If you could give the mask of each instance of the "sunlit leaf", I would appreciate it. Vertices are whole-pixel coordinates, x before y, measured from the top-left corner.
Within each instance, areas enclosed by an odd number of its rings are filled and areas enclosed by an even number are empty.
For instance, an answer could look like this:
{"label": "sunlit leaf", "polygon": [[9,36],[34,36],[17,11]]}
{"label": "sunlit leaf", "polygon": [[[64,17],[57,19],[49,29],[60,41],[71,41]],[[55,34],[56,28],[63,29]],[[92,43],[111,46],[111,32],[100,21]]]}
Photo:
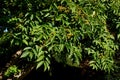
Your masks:
{"label": "sunlit leaf", "polygon": [[37,64],[36,69],[37,69],[41,67],[44,63],[44,61],[41,61]]}

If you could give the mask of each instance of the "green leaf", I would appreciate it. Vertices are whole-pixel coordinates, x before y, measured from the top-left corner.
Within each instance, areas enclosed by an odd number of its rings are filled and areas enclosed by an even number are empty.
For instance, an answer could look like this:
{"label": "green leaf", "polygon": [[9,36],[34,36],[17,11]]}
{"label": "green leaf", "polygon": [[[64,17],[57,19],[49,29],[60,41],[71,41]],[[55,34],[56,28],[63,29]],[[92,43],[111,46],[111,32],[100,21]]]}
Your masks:
{"label": "green leaf", "polygon": [[51,13],[47,13],[47,15],[46,13],[44,17],[48,17],[50,14]]}
{"label": "green leaf", "polygon": [[119,35],[118,33],[117,38],[120,39],[120,34]]}
{"label": "green leaf", "polygon": [[10,43],[11,43],[12,46],[14,42],[14,39],[12,39]]}
{"label": "green leaf", "polygon": [[48,64],[50,64],[50,59],[47,57],[45,58]]}
{"label": "green leaf", "polygon": [[36,69],[38,69],[40,67],[44,64],[44,61],[41,61],[37,64]]}
{"label": "green leaf", "polygon": [[40,51],[37,56],[40,57],[38,56],[44,55],[44,51]]}
{"label": "green leaf", "polygon": [[54,45],[50,45],[48,49],[48,51],[51,51],[53,49]]}
{"label": "green leaf", "polygon": [[25,16],[26,17],[30,14],[28,13],[26,13]]}
{"label": "green leaf", "polygon": [[33,58],[34,54],[30,52],[29,54],[30,62]]}
{"label": "green leaf", "polygon": [[30,20],[33,20],[33,15],[34,17],[33,13],[30,17]]}
{"label": "green leaf", "polygon": [[59,46],[59,50],[62,51],[63,51],[64,47],[64,44],[60,44]]}
{"label": "green leaf", "polygon": [[45,72],[48,68],[49,71],[50,68],[49,63],[46,61],[44,61],[44,70]]}
{"label": "green leaf", "polygon": [[36,49],[32,49],[33,54],[37,55],[38,53]]}
{"label": "green leaf", "polygon": [[43,22],[42,21],[37,15],[36,17],[39,22]]}
{"label": "green leaf", "polygon": [[38,62],[44,60],[44,57],[46,56],[42,55],[41,56],[40,55],[36,61]]}
{"label": "green leaf", "polygon": [[21,58],[23,58],[27,57],[30,53],[29,51],[26,51],[22,53]]}
{"label": "green leaf", "polygon": [[22,50],[24,51],[32,49],[31,47],[26,47]]}
{"label": "green leaf", "polygon": [[24,38],[23,43],[27,45],[28,45],[28,43]]}
{"label": "green leaf", "polygon": [[95,64],[97,62],[93,61],[90,61],[89,64]]}

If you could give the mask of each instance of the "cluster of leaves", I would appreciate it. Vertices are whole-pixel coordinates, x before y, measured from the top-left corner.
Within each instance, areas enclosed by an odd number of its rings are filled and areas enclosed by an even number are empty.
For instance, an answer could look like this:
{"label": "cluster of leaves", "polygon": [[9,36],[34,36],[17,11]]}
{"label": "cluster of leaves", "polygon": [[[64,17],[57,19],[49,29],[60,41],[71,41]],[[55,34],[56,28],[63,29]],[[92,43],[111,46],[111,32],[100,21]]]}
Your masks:
{"label": "cluster of leaves", "polygon": [[16,65],[12,65],[14,66],[10,66],[4,74],[5,77],[9,77],[13,75],[15,75],[21,72],[22,71],[18,69]]}
{"label": "cluster of leaves", "polygon": [[[118,0],[35,0],[37,1],[29,0],[4,0],[5,5],[7,5],[3,10],[3,14],[7,14],[11,15],[11,17],[8,22],[9,26],[12,26],[7,33],[10,34],[10,39],[12,47],[13,46],[20,46],[25,49],[23,49],[23,53],[21,57],[21,58],[25,58],[29,61],[35,62],[37,64],[36,67],[38,68],[43,65],[44,65],[44,70],[50,69],[51,59],[54,58],[59,62],[73,66],[79,67],[81,63],[81,61],[83,61],[87,59],[89,61],[88,65],[94,69],[98,70],[102,70],[108,72],[114,70],[114,65],[115,65],[113,57],[114,57],[115,53],[119,46],[119,44],[117,44],[116,37],[114,33],[118,36],[118,40],[119,38],[120,32],[118,28],[120,28],[120,16],[120,7],[119,5],[120,1]],[[115,25],[109,25],[108,22],[111,21]],[[116,30],[118,31],[116,32],[112,31],[112,26]]]}

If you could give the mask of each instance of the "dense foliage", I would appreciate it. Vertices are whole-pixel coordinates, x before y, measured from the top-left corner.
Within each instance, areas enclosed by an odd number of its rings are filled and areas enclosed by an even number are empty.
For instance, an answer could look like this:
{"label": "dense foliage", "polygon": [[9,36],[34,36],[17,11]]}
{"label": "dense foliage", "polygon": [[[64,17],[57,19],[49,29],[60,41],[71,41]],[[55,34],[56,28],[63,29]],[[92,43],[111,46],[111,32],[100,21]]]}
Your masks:
{"label": "dense foliage", "polygon": [[53,59],[64,64],[81,68],[89,67],[93,69],[98,70],[104,71],[109,73],[113,71],[116,67],[115,60],[115,55],[119,56],[118,55],[119,51],[120,33],[120,0],[2,0],[0,3],[1,10],[0,14],[0,55],[4,54],[9,55],[7,54],[11,49],[11,52],[14,52],[14,48],[17,47],[22,50],[22,54],[20,58],[24,59],[34,64],[37,69],[41,67],[42,66],[44,66],[44,71],[52,69],[50,67],[52,60]]}

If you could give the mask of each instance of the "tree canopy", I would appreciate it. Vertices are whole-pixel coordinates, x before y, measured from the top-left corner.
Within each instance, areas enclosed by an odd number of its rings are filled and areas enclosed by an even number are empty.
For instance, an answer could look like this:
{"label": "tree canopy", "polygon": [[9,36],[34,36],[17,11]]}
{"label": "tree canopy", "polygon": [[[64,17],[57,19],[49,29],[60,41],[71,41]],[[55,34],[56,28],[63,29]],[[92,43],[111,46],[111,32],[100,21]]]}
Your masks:
{"label": "tree canopy", "polygon": [[[17,51],[22,51],[16,56],[20,56],[18,61],[18,63],[20,59],[27,62],[23,64],[31,63],[36,69],[43,67],[42,66],[44,67],[44,71],[52,69],[51,68],[51,64],[53,59],[54,59],[58,62],[62,63],[66,65],[72,66],[80,68],[90,67],[94,70],[100,70],[109,73],[113,72],[116,68],[116,62],[115,62],[118,57],[115,55],[119,56],[120,34],[120,0],[4,0],[0,1],[0,34],[0,55],[6,55],[15,54],[13,53]],[[16,68],[18,67],[16,66],[23,66],[25,69],[25,65],[21,64],[16,64],[16,61],[14,64],[10,64],[8,68],[6,69],[11,71],[11,67],[14,68],[13,73],[20,73],[20,70]],[[9,76],[9,71],[8,72],[6,71],[5,75]]]}

